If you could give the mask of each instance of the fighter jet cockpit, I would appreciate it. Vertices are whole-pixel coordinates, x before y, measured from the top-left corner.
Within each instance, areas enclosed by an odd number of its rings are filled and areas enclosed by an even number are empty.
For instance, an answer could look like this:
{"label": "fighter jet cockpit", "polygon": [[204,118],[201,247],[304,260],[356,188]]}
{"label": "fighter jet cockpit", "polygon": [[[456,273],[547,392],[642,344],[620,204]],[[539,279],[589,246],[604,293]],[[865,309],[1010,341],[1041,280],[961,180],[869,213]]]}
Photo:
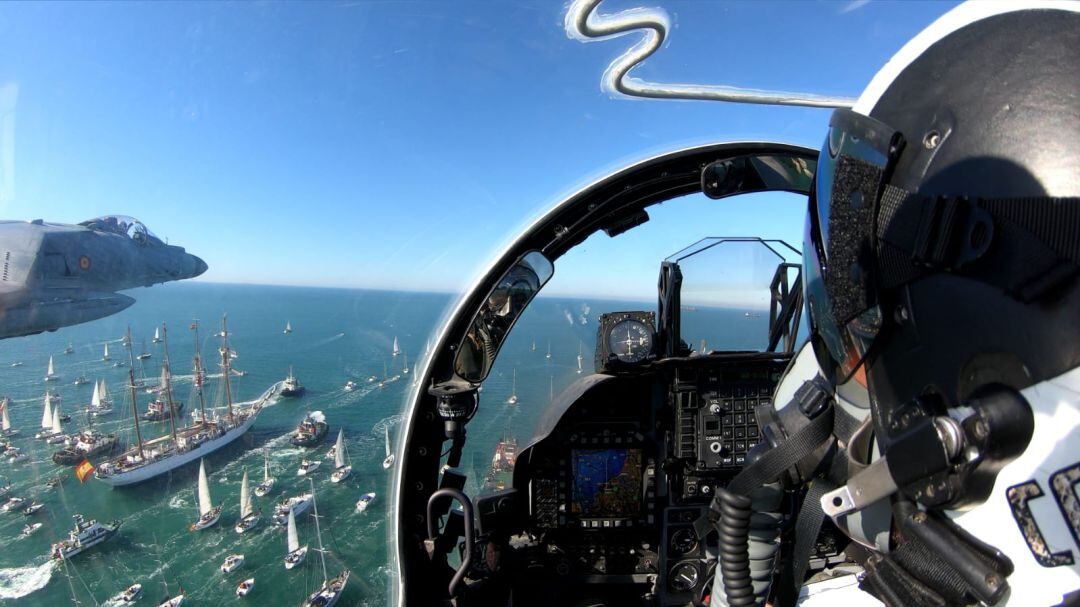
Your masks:
{"label": "fighter jet cockpit", "polygon": [[97,231],[127,236],[136,243],[144,246],[151,245],[164,245],[163,241],[155,235],[140,221],[130,216],[116,215],[96,217],[78,224],[79,225]]}
{"label": "fighter jet cockpit", "polygon": [[[707,604],[720,547],[717,534],[708,523],[708,506],[715,492],[740,472],[752,447],[762,439],[755,415],[760,405],[770,408],[774,390],[805,333],[799,247],[782,240],[753,236],[692,238],[676,251],[653,261],[652,298],[602,304],[566,315],[571,329],[593,332],[589,351],[579,350],[575,378],[555,390],[550,339],[514,323],[533,310],[549,306],[540,290],[559,273],[561,260],[593,237],[614,242],[646,227],[655,204],[686,205],[694,195],[717,207],[765,192],[789,192],[791,214],[798,216],[815,167],[815,153],[793,146],[763,143],[698,147],[658,157],[621,171],[571,196],[538,222],[501,257],[456,311],[440,338],[430,375],[404,423],[402,463],[397,481],[397,534],[405,603],[423,604],[451,597],[460,605],[649,604],[670,606]],[[512,369],[511,397],[505,400],[489,374],[503,353],[524,360]],[[812,559],[811,572],[843,561],[834,540],[825,532]],[[469,442],[490,445],[501,429],[503,436],[477,466],[469,456]],[[584,358],[590,359],[593,373],[581,373]],[[535,366],[551,370],[548,384]],[[548,398],[529,396],[549,390]],[[513,425],[522,416],[530,423]]]}

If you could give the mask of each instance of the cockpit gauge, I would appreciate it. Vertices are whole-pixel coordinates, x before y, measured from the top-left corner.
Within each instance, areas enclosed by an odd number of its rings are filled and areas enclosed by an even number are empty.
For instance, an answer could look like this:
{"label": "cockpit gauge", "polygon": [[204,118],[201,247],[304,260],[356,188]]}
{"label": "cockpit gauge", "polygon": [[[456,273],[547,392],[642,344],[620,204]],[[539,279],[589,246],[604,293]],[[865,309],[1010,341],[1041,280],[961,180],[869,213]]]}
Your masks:
{"label": "cockpit gauge", "polygon": [[673,554],[681,556],[687,554],[694,550],[697,546],[698,542],[696,533],[694,529],[689,527],[683,527],[673,532],[669,540],[670,548]]}
{"label": "cockpit gauge", "polygon": [[651,312],[618,312],[601,315],[600,320],[596,357],[596,367],[600,372],[615,371],[622,367],[634,366],[644,362],[655,355],[655,314]]}
{"label": "cockpit gauge", "polygon": [[698,582],[699,576],[699,572],[697,566],[691,562],[684,562],[676,565],[670,570],[669,577],[669,584],[674,591],[681,592],[688,592],[695,588]]}

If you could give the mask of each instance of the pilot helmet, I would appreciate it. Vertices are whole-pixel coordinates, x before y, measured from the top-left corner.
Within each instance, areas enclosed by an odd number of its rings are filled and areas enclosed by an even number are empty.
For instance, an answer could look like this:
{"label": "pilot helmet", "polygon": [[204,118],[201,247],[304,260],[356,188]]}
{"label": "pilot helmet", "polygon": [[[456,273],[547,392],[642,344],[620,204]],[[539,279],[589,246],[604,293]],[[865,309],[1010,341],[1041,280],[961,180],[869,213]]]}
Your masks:
{"label": "pilot helmet", "polygon": [[[914,419],[932,415],[955,420],[954,429],[985,435],[949,456],[965,463],[967,474],[941,476],[943,490],[931,497],[908,486],[908,498],[1000,550],[1012,563],[1011,596],[1026,604],[1056,604],[1080,585],[1080,513],[1074,484],[1080,476],[1080,72],[1080,5],[969,3],[950,11],[906,45],[874,78],[852,109],[835,110],[820,156],[805,227],[803,281],[814,349],[820,365],[836,386],[863,392],[870,406],[877,445],[892,461],[919,459],[904,437]],[[967,422],[983,413],[977,406],[1006,391],[1026,408],[991,430]]]}

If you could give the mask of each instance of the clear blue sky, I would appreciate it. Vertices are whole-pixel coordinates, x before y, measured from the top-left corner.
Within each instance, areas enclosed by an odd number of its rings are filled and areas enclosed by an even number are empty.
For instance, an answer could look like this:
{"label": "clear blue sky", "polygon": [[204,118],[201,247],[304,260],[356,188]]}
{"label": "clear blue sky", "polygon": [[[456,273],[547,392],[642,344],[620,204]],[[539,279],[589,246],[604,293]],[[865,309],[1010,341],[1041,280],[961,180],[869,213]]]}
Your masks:
{"label": "clear blue sky", "polygon": [[[13,146],[0,161],[0,217],[74,222],[104,213],[134,214],[156,232],[208,260],[206,281],[456,290],[518,229],[565,194],[604,171],[659,151],[702,142],[761,138],[820,146],[829,110],[613,98],[599,88],[604,67],[637,39],[629,37],[586,44],[568,38],[562,27],[563,3],[431,2],[0,4],[0,86],[17,86]],[[666,47],[633,73],[641,78],[670,82],[719,83],[856,96],[875,72],[904,42],[952,6],[944,3],[818,2],[652,2],[669,10],[676,25]],[[802,216],[767,203],[728,206],[725,222],[707,231],[784,237],[798,243]],[[653,263],[697,237],[690,211],[662,211],[652,229],[663,241],[638,256]],[[570,294],[590,291],[589,273],[569,271],[560,275],[557,288]],[[611,12],[643,3],[605,0],[599,11]]]}

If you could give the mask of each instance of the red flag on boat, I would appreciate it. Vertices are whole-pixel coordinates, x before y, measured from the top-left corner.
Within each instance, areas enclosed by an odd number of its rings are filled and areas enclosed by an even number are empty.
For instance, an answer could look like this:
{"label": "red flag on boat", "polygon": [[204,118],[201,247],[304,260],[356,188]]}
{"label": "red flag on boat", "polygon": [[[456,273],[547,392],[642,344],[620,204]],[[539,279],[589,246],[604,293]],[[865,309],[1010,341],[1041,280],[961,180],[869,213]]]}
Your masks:
{"label": "red flag on boat", "polygon": [[88,459],[84,459],[75,469],[75,474],[80,483],[84,483],[87,477],[88,477],[96,470],[92,464]]}

